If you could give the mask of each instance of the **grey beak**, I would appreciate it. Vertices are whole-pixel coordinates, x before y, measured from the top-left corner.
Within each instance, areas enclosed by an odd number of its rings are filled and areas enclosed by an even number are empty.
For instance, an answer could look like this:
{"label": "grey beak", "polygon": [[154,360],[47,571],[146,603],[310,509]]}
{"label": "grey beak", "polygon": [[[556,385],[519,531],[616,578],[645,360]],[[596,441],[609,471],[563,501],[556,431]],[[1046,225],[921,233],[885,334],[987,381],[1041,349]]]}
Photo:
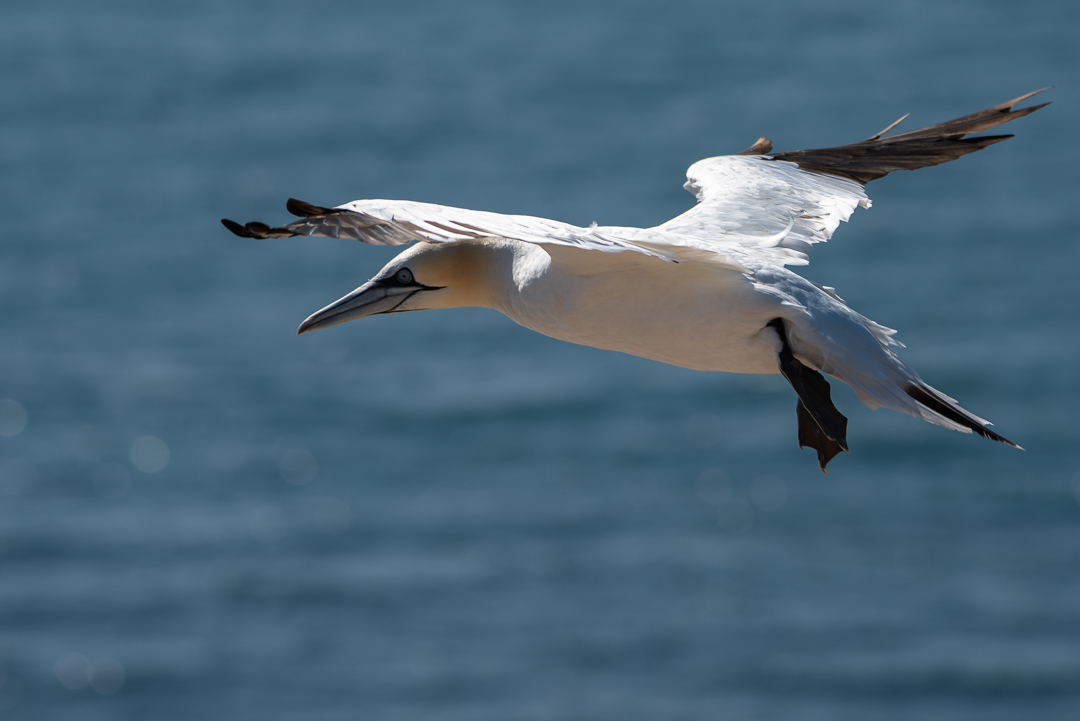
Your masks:
{"label": "grey beak", "polygon": [[426,288],[420,284],[401,285],[392,280],[372,280],[340,299],[321,309],[304,320],[298,328],[298,335],[311,331],[332,326],[352,320],[369,316],[393,311],[413,294]]}

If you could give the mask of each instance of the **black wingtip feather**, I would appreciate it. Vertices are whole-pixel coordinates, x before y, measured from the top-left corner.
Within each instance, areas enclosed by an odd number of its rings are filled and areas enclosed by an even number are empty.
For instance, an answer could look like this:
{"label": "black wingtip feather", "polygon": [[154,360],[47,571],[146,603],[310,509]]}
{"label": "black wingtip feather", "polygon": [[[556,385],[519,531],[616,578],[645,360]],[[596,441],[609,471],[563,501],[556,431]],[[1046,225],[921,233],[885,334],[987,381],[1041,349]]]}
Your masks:
{"label": "black wingtip feather", "polygon": [[883,135],[894,127],[896,123],[865,141],[829,148],[772,153],[771,158],[795,163],[805,170],[842,177],[864,184],[898,170],[909,170],[945,163],[1013,136],[1008,135],[965,137],[1030,114],[1050,104],[1042,103],[1014,110],[1013,106],[1043,91],[1039,90],[984,110],[941,123],[889,136]]}
{"label": "black wingtip feather", "polygon": [[990,430],[986,426],[965,414],[962,410],[947,403],[925,387],[913,384],[904,389],[909,396],[921,405],[943,417],[987,439],[1005,444],[1023,450],[1019,445]]}
{"label": "black wingtip feather", "polygon": [[294,198],[289,198],[286,204],[286,208],[288,212],[296,216],[304,218],[329,215],[346,212],[350,212],[343,209],[317,206]]}
{"label": "black wingtip feather", "polygon": [[256,236],[252,235],[245,226],[240,224],[235,221],[228,219],[221,219],[222,224],[229,230],[236,235],[240,237],[251,238]]}
{"label": "black wingtip feather", "polygon": [[228,219],[222,219],[223,225],[236,235],[240,237],[258,239],[281,238],[294,236],[298,234],[286,227],[277,228],[273,228],[266,224],[258,221],[253,221],[243,225]]}

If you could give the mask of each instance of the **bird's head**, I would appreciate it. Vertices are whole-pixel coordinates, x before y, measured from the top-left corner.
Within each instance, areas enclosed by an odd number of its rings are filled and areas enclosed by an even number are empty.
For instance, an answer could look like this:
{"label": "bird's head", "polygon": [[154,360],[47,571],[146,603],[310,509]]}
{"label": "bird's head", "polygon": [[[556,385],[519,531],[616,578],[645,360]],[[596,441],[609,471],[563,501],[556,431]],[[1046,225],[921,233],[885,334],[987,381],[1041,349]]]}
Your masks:
{"label": "bird's head", "polygon": [[316,312],[303,321],[298,330],[299,334],[378,314],[456,307],[492,307],[492,277],[502,255],[499,246],[479,241],[461,241],[453,243],[418,243],[397,256],[369,281],[342,298]]}

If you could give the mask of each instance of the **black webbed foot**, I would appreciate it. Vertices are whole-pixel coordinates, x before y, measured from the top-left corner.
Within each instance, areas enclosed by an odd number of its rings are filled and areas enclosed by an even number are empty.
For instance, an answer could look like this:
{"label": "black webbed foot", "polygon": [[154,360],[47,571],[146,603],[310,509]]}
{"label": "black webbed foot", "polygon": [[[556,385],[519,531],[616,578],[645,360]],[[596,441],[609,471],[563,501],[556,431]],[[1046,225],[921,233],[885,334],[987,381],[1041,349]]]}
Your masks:
{"label": "black webbed foot", "polygon": [[809,447],[817,451],[820,469],[824,472],[827,464],[841,451],[848,451],[846,439],[847,418],[840,413],[832,403],[830,386],[822,374],[806,366],[795,358],[789,345],[783,320],[777,317],[766,325],[776,330],[780,338],[782,345],[778,358],[779,369],[792,386],[799,399],[797,406],[798,430],[798,440],[800,448]]}
{"label": "black webbed foot", "polygon": [[812,418],[800,399],[797,403],[798,431],[799,448],[811,447],[817,451],[819,466],[823,473],[827,472],[825,469],[827,464],[842,451],[848,452],[845,435],[846,429],[846,418],[842,417],[845,427],[840,433],[841,439],[831,439]]}

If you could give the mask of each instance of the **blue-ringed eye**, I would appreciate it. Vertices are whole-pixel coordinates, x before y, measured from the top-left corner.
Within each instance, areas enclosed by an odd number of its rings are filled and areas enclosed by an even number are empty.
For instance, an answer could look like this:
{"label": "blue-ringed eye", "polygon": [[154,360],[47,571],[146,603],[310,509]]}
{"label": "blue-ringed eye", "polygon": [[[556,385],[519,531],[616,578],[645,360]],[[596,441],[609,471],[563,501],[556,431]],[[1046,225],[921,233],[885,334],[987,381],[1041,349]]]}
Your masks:
{"label": "blue-ringed eye", "polygon": [[413,283],[414,279],[412,272],[408,268],[404,268],[395,273],[395,280],[402,285],[408,285]]}

